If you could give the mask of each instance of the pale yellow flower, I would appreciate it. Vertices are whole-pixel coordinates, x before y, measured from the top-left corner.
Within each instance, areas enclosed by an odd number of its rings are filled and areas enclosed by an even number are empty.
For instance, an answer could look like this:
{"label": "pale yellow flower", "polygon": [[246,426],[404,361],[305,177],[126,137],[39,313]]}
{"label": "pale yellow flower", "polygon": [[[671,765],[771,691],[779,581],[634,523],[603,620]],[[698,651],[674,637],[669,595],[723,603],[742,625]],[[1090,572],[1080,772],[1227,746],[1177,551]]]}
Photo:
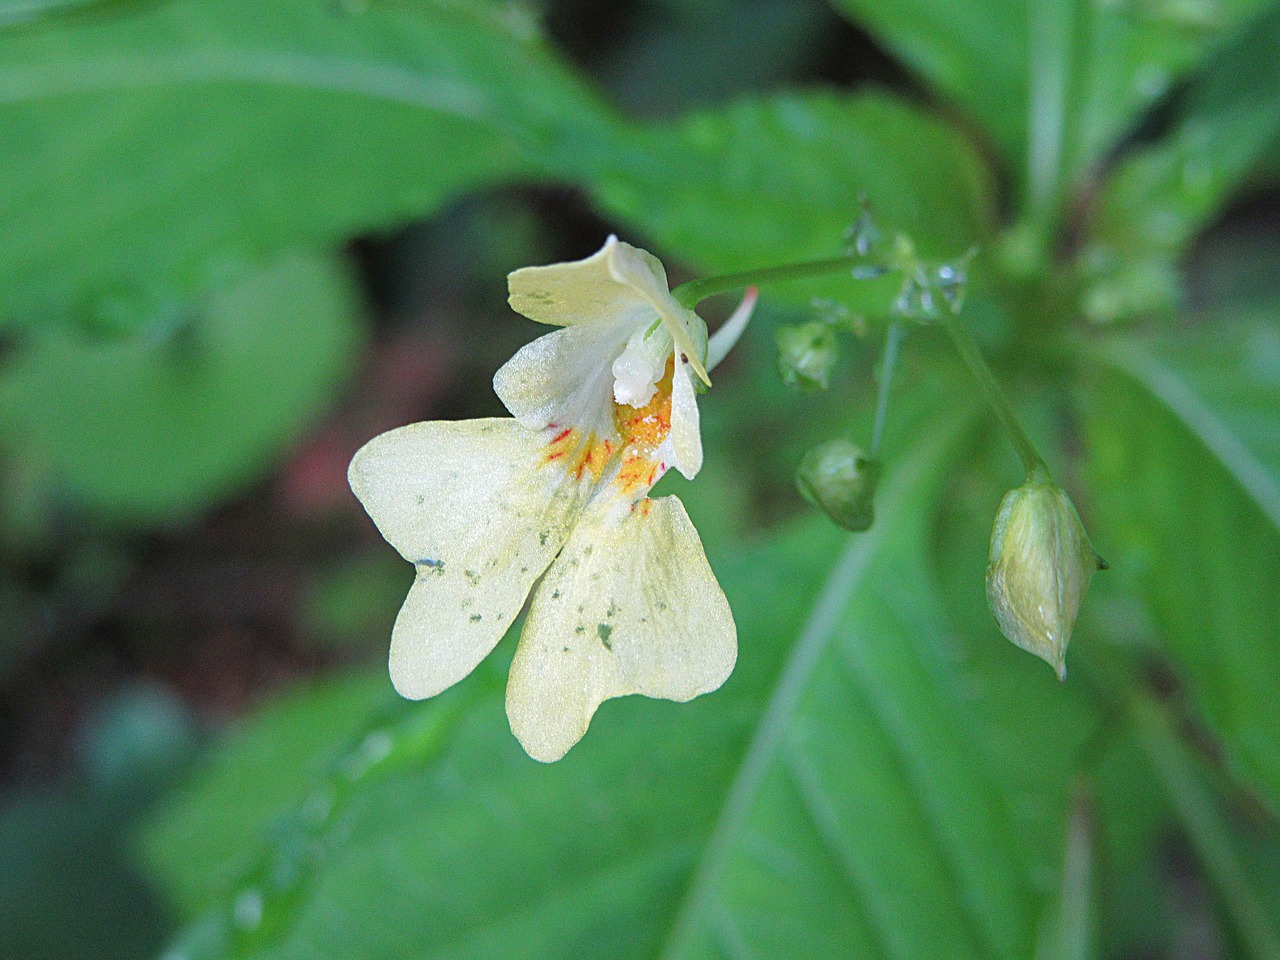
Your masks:
{"label": "pale yellow flower", "polygon": [[[706,381],[707,337],[704,322],[671,297],[662,265],[648,253],[611,237],[597,254],[580,261],[517,270],[509,276],[510,305],[528,318],[561,328],[528,344],[497,372],[494,389],[515,418],[417,423],[375,437],[352,458],[350,485],[387,540],[415,565],[418,574],[393,629],[389,669],[396,689],[411,700],[434,696],[468,675],[502,637],[540,576],[513,662],[506,693],[511,729],[532,758],[558,760],[583,736],[598,706],[606,699],[631,694],[685,701],[721,686],[736,660],[736,631],[731,612],[683,506],[676,497],[648,498],[649,489],[672,466],[691,479],[703,463],[694,377]],[[719,334],[709,353],[717,360],[727,349]],[[728,326],[740,333],[744,311]]]}

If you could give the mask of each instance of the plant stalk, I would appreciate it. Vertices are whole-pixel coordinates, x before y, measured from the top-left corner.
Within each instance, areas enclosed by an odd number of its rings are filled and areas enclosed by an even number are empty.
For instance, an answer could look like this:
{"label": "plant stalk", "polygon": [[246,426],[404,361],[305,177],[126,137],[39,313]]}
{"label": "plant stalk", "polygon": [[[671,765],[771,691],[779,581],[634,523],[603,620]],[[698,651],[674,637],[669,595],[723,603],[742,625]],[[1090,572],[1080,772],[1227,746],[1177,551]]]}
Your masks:
{"label": "plant stalk", "polygon": [[863,256],[853,254],[838,257],[718,275],[692,280],[678,286],[672,292],[673,297],[684,307],[691,310],[701,301],[715,295],[751,286],[763,286],[776,283],[806,279],[851,270],[859,266],[868,271],[868,277],[887,272],[887,268],[870,265]]}
{"label": "plant stalk", "polygon": [[892,379],[904,330],[901,322],[895,321],[888,328],[882,364],[870,455],[874,458],[878,456],[885,424]]}
{"label": "plant stalk", "polygon": [[940,321],[947,331],[958,352],[1003,426],[1024,465],[1028,480],[1040,478],[1047,480],[1050,475],[1047,467],[1017,420],[1005,395],[968,328],[955,316],[944,311]]}

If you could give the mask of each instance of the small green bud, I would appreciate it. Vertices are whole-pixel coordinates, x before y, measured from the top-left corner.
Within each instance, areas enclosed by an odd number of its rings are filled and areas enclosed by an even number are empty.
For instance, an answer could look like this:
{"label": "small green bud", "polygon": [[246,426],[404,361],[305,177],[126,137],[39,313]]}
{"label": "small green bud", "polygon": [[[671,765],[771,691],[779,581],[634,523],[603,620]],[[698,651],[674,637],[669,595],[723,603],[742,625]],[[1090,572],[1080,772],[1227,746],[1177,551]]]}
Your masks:
{"label": "small green bud", "polygon": [[821,321],[814,321],[802,325],[783,327],[776,334],[779,374],[786,385],[804,391],[824,390],[828,387],[830,375],[839,358],[839,348],[837,338],[832,328]]}
{"label": "small green bud", "polygon": [[869,529],[874,521],[874,493],[881,471],[880,461],[866,456],[858,446],[844,439],[831,439],[810,450],[801,461],[796,474],[797,487],[804,498],[821,509],[838,525],[847,530],[859,532]]}
{"label": "small green bud", "polygon": [[1106,567],[1093,548],[1070,498],[1046,477],[1039,477],[1006,494],[999,508],[992,535],[986,585],[990,608],[1003,634],[1016,645],[1053,665],[1060,679],[1065,679],[1065,654],[1082,598],[1094,571]]}

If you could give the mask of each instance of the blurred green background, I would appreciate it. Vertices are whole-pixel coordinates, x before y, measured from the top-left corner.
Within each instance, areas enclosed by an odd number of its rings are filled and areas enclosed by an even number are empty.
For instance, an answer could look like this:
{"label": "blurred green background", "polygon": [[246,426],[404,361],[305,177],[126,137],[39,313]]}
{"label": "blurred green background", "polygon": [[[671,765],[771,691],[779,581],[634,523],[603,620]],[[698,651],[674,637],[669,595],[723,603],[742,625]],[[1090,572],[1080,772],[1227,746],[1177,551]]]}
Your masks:
{"label": "blurred green background", "polygon": [[[546,0],[0,0],[0,914],[0,957],[46,958],[913,957],[1280,957],[1280,7],[1269,0]],[[695,483],[669,476],[658,490],[684,499],[736,613],[742,651],[727,687],[686,706],[627,699],[603,707],[584,743],[553,768],[531,762],[510,737],[500,702],[512,637],[468,681],[426,705],[397,701],[384,672],[390,627],[413,572],[376,533],[345,485],[349,457],[374,434],[409,421],[501,415],[491,374],[539,330],[506,307],[508,270],[589,255],[610,231],[659,255],[673,280],[841,253],[864,195],[885,235],[905,234],[934,263],[978,249],[963,313],[1111,566],[1086,599],[1065,685],[1001,638],[985,609],[982,582],[990,523],[1018,465],[936,329],[912,328],[894,384],[875,528],[850,538],[812,514],[791,480],[804,451],[834,435],[869,441],[882,331],[895,314],[898,279],[818,281],[767,291],[750,331],[701,402],[707,464]],[[789,391],[776,374],[776,331],[818,317],[837,331],[843,359],[825,393]],[[723,297],[702,308],[713,329],[734,305]]]}

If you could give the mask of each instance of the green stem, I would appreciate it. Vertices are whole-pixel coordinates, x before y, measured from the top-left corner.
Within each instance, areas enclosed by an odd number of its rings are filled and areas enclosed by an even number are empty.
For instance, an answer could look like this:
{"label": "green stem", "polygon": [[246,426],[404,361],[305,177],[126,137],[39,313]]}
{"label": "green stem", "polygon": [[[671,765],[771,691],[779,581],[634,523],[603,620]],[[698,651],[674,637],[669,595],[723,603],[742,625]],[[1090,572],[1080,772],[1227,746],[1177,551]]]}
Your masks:
{"label": "green stem", "polygon": [[1062,876],[1057,900],[1041,929],[1041,935],[1035,955],[1036,960],[1089,960],[1094,954],[1094,915],[1093,908],[1094,886],[1095,834],[1088,787],[1082,780],[1074,787],[1066,826]]}
{"label": "green stem", "polygon": [[880,378],[872,442],[870,454],[874,458],[878,456],[885,423],[892,379],[897,359],[900,344],[904,334],[903,325],[899,322],[892,322],[888,328]]}
{"label": "green stem", "polygon": [[1004,427],[1024,466],[1028,480],[1038,479],[1048,481],[1049,475],[1047,467],[1018,422],[993,372],[983,357],[977,344],[966,326],[955,316],[945,311],[941,311],[941,320],[958,352]]}
{"label": "green stem", "polygon": [[847,255],[839,257],[719,275],[692,280],[675,288],[671,293],[678,302],[688,309],[692,309],[701,301],[717,294],[752,286],[763,286],[776,283],[806,279],[851,270],[858,265],[881,274],[886,268],[869,265],[864,257],[857,255]]}

